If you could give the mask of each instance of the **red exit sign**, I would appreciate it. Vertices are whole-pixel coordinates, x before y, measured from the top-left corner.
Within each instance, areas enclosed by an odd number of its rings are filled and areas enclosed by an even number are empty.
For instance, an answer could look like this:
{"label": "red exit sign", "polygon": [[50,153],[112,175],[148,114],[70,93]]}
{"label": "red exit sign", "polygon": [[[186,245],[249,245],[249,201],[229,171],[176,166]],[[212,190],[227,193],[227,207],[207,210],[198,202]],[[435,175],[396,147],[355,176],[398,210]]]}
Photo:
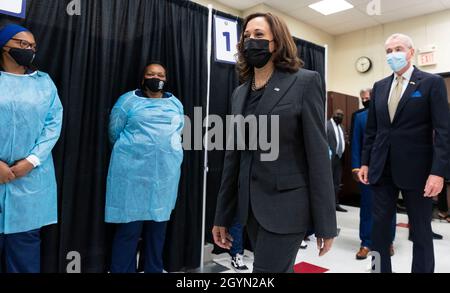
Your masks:
{"label": "red exit sign", "polygon": [[433,50],[432,52],[428,52],[420,53],[418,56],[418,65],[421,66],[425,66],[436,65],[437,63],[435,57],[435,53]]}

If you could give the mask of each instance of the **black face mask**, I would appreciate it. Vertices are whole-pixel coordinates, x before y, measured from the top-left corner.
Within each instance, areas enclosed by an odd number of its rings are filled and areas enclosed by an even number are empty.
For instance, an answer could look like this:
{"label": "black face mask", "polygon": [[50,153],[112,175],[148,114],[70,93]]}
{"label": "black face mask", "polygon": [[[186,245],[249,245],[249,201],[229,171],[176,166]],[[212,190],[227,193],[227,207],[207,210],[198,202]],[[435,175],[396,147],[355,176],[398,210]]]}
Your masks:
{"label": "black face mask", "polygon": [[157,78],[151,78],[149,79],[145,79],[143,85],[143,90],[148,90],[155,93],[159,92],[163,92],[165,90],[166,82]]}
{"label": "black face mask", "polygon": [[35,58],[35,53],[34,51],[30,49],[10,48],[9,52],[8,52],[10,56],[14,59],[17,64],[21,66],[30,67],[32,64]]}
{"label": "black face mask", "polygon": [[370,100],[369,100],[367,101],[366,101],[362,103],[365,109],[368,109],[370,106]]}
{"label": "black face mask", "polygon": [[333,118],[336,124],[338,125],[342,124],[343,120],[343,117],[341,116],[334,116]]}
{"label": "black face mask", "polygon": [[272,56],[269,47],[270,41],[265,39],[247,39],[244,44],[244,56],[248,65],[253,67],[260,68],[264,67],[268,62]]}

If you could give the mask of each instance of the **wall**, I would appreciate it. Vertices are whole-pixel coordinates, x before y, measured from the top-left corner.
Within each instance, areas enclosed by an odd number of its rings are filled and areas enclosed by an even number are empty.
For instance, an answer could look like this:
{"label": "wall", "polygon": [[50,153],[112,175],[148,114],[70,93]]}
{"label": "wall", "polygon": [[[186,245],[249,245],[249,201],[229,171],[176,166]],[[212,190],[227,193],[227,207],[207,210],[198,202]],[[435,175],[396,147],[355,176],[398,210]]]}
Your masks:
{"label": "wall", "polygon": [[[334,50],[334,63],[330,70],[330,83],[329,88],[335,91],[358,96],[360,88],[373,86],[374,82],[383,78],[391,74],[392,72],[386,63],[385,58],[384,44],[386,40],[391,34],[399,32],[409,35],[414,41],[416,48],[421,48],[433,44],[437,46],[437,60],[438,64],[434,66],[421,68],[422,70],[433,73],[437,73],[450,72],[450,37],[447,35],[450,30],[450,10],[446,10],[440,12],[413,18],[407,20],[391,23],[353,32],[338,36],[336,38]],[[361,56],[367,56],[371,58],[374,64],[373,70],[365,74],[358,73],[355,68],[355,60]]]}

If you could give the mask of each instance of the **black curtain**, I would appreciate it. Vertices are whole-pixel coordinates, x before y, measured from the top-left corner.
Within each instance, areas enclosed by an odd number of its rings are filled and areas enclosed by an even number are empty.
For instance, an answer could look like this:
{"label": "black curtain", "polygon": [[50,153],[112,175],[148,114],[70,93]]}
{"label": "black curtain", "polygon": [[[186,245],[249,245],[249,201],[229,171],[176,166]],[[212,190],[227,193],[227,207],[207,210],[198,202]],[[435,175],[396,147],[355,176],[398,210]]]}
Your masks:
{"label": "black curtain", "polygon": [[294,36],[294,41],[297,46],[299,57],[303,60],[305,69],[316,71],[321,75],[323,81],[325,81],[325,47],[320,46],[310,42],[296,38]]}
{"label": "black curtain", "polygon": [[[62,135],[54,151],[59,193],[59,224],[43,229],[42,266],[43,272],[65,272],[68,261],[66,257],[69,251],[78,251],[81,255],[82,272],[105,272],[108,264],[112,228],[104,223],[105,186],[109,161],[110,149],[107,137],[107,126],[110,109],[120,95],[138,86],[143,68],[149,60],[159,60],[168,65],[169,89],[182,101],[187,115],[192,118],[195,106],[205,105],[207,70],[206,54],[208,9],[189,1],[161,0],[81,0],[81,15],[70,16],[65,12],[70,0],[28,0],[27,19],[22,23],[33,32],[38,42],[38,57],[36,63],[41,70],[49,73],[57,85],[64,108],[64,122]],[[199,266],[201,229],[202,151],[186,151],[184,161],[177,205],[168,229],[165,253],[165,265],[167,270],[176,271],[186,268],[193,268]],[[7,17],[0,17],[4,24],[12,19]]]}

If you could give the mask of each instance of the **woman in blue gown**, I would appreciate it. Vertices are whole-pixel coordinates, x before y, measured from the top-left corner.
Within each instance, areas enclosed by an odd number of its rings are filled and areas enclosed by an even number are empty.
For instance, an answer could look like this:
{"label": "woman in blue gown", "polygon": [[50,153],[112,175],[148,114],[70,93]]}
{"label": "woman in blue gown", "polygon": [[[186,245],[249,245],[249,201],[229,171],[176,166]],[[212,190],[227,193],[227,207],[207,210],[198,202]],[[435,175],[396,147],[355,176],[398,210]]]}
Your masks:
{"label": "woman in blue gown", "polygon": [[110,116],[109,137],[113,147],[107,181],[106,206],[105,222],[118,224],[113,241],[111,273],[131,273],[136,272],[136,251],[139,240],[142,236],[144,245],[145,273],[163,273],[163,264],[162,257],[167,223],[175,206],[178,190],[183,154],[181,143],[181,135],[184,124],[183,107],[180,101],[173,95],[164,90],[167,79],[167,69],[161,64],[156,62],[146,66],[141,89],[132,91],[121,96],[113,108]]}
{"label": "woman in blue gown", "polygon": [[40,273],[40,229],[45,226],[57,223],[57,191],[54,166],[51,152],[59,138],[61,129],[63,109],[55,86],[48,74],[35,70],[32,65],[36,50],[36,42],[31,32],[20,26],[11,24],[0,29],[0,170],[0,258],[4,258],[6,267],[0,266],[0,271],[11,273]]}

